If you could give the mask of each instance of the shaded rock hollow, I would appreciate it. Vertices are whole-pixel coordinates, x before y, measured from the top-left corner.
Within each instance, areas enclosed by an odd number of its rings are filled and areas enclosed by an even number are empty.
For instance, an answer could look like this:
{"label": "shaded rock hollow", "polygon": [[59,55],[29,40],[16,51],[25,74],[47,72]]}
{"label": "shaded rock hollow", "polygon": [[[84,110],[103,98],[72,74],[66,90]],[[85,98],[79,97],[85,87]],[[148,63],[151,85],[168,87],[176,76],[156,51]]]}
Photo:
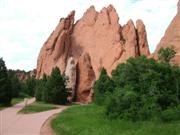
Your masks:
{"label": "shaded rock hollow", "polygon": [[137,21],[135,26],[132,20],[129,20],[126,25],[122,26],[119,23],[119,18],[114,7],[110,5],[106,8],[105,6],[99,13],[95,9],[93,5],[86,11],[81,19],[74,23],[74,18],[75,12],[73,11],[65,18],[60,19],[59,23],[55,29],[47,40],[42,47],[38,57],[37,66],[37,73],[36,77],[41,78],[45,72],[48,76],[51,72],[53,67],[59,67],[62,73],[64,73],[67,67],[67,62],[70,57],[72,57],[77,65],[77,79],[75,89],[76,96],[77,101],[83,102],[87,102],[91,101],[92,89],[93,82],[97,79],[103,66],[107,71],[110,76],[113,69],[115,69],[118,64],[124,62],[130,57],[134,57],[142,55],[148,56],[150,54],[147,40],[147,36],[145,26],[141,20]]}

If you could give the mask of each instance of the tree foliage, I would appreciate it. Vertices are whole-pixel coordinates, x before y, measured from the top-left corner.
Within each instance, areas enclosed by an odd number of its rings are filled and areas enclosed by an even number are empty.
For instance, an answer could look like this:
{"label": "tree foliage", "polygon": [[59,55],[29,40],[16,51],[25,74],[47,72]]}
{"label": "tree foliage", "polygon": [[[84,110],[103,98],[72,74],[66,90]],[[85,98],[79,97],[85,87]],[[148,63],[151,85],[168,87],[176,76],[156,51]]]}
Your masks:
{"label": "tree foliage", "polygon": [[166,48],[160,48],[160,50],[158,52],[158,59],[162,62],[169,63],[171,59],[175,56],[176,53],[174,49],[172,48],[174,47],[168,47]]}
{"label": "tree foliage", "polygon": [[23,92],[30,96],[33,96],[31,97],[35,96],[36,80],[37,81],[35,77],[36,76],[33,76],[29,78],[24,82],[23,83]]}
{"label": "tree foliage", "polygon": [[38,80],[37,81],[36,87],[35,90],[35,96],[37,101],[43,101],[44,99],[43,98],[45,97],[43,97],[45,89],[46,89],[47,76],[44,74],[42,79]]}
{"label": "tree foliage", "polygon": [[49,103],[59,104],[63,104],[67,103],[67,98],[68,94],[65,86],[65,80],[61,74],[59,68],[58,69],[57,67],[53,69],[51,74],[47,80],[46,86],[43,96],[45,101]]}
{"label": "tree foliage", "polygon": [[93,90],[94,88],[94,99],[93,99],[96,104],[101,105],[105,102],[106,96],[110,93],[108,92],[112,92],[113,88],[113,85],[111,80],[107,73],[106,69],[102,68],[99,79],[96,81]]}
{"label": "tree foliage", "polygon": [[0,59],[0,104],[9,105],[10,105],[12,97],[11,81],[9,80],[6,66],[4,61],[1,57]]}
{"label": "tree foliage", "polygon": [[[180,71],[179,67],[173,66],[167,63],[162,62],[162,63],[157,62],[153,59],[148,59],[143,56],[136,58],[130,58],[126,63],[118,65],[116,69],[112,73],[112,82],[110,87],[113,87],[113,90],[109,96],[107,97],[105,106],[106,110],[106,114],[111,118],[118,118],[132,120],[136,121],[137,120],[143,120],[150,119],[154,117],[160,118],[165,120],[165,117],[168,117],[170,121],[170,119],[180,118],[178,113],[180,113],[179,102],[180,104]],[[99,83],[99,88],[105,87],[105,83]],[[168,116],[174,114],[174,117]],[[98,81],[101,81],[101,76],[100,78]],[[96,90],[95,93],[96,96]]]}

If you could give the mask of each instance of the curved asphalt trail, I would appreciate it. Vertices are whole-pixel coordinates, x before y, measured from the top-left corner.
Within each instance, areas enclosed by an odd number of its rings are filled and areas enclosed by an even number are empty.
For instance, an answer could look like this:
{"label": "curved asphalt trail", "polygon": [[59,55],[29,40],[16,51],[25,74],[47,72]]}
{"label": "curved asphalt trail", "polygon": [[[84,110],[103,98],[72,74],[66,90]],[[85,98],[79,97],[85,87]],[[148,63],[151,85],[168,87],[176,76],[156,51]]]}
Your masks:
{"label": "curved asphalt trail", "polygon": [[[40,134],[40,130],[44,122],[51,116],[64,110],[67,107],[63,107],[63,106],[58,109],[37,113],[31,114],[17,114],[17,112],[23,108],[25,104],[24,101],[13,106],[0,111],[0,135],[38,135]],[[29,104],[35,101],[35,98],[33,98],[28,100],[28,104]],[[46,133],[45,135],[47,135]]]}

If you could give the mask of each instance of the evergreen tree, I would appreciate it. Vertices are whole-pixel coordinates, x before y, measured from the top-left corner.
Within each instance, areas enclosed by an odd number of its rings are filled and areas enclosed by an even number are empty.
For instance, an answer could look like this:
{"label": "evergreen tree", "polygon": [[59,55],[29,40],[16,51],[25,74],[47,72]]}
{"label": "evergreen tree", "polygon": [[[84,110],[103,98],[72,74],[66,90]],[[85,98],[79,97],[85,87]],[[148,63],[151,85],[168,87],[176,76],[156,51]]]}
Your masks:
{"label": "evergreen tree", "polygon": [[10,78],[12,86],[12,96],[14,97],[18,97],[20,92],[21,92],[21,84],[19,80],[15,74],[14,76],[13,76]]}
{"label": "evergreen tree", "polygon": [[46,102],[58,104],[65,104],[67,102],[67,98],[68,94],[65,86],[65,80],[61,75],[59,68],[57,68],[57,67],[53,69],[51,75],[47,80],[46,86],[43,97]]}
{"label": "evergreen tree", "polygon": [[30,96],[34,96],[35,95],[36,81],[35,76],[31,76],[33,77],[28,78],[25,83],[24,90],[25,88],[24,92]]}
{"label": "evergreen tree", "polygon": [[46,87],[44,86],[46,86],[47,78],[45,74],[44,74],[42,79],[38,80],[37,81],[36,87],[35,90],[35,96],[37,101],[42,101],[43,99],[44,92]]}
{"label": "evergreen tree", "polygon": [[9,81],[8,76],[7,69],[5,63],[1,57],[0,60],[0,104],[9,105],[10,105],[12,97],[12,93],[11,84],[10,79]]}

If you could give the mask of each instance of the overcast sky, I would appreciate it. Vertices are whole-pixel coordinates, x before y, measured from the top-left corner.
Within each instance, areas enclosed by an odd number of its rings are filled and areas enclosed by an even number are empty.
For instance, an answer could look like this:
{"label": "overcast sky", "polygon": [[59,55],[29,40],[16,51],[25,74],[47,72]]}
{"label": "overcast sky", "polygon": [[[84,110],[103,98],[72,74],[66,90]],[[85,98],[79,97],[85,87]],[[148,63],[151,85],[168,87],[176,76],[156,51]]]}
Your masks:
{"label": "overcast sky", "polygon": [[80,18],[86,10],[86,9],[92,5],[94,5],[97,11],[101,10],[105,6],[112,4],[116,9],[119,15],[120,20],[119,21],[121,25],[125,24],[130,18],[135,21],[138,19],[142,19],[146,26],[148,36],[148,40],[150,47],[150,51],[153,52],[156,46],[160,40],[164,33],[166,29],[175,15],[177,10],[177,4],[178,0],[0,0],[0,55],[5,61],[8,68],[15,69],[23,69],[27,71],[36,68],[37,59],[40,49],[50,34],[56,26],[58,22],[61,17],[66,17],[70,11],[75,10],[76,12],[76,20]]}

